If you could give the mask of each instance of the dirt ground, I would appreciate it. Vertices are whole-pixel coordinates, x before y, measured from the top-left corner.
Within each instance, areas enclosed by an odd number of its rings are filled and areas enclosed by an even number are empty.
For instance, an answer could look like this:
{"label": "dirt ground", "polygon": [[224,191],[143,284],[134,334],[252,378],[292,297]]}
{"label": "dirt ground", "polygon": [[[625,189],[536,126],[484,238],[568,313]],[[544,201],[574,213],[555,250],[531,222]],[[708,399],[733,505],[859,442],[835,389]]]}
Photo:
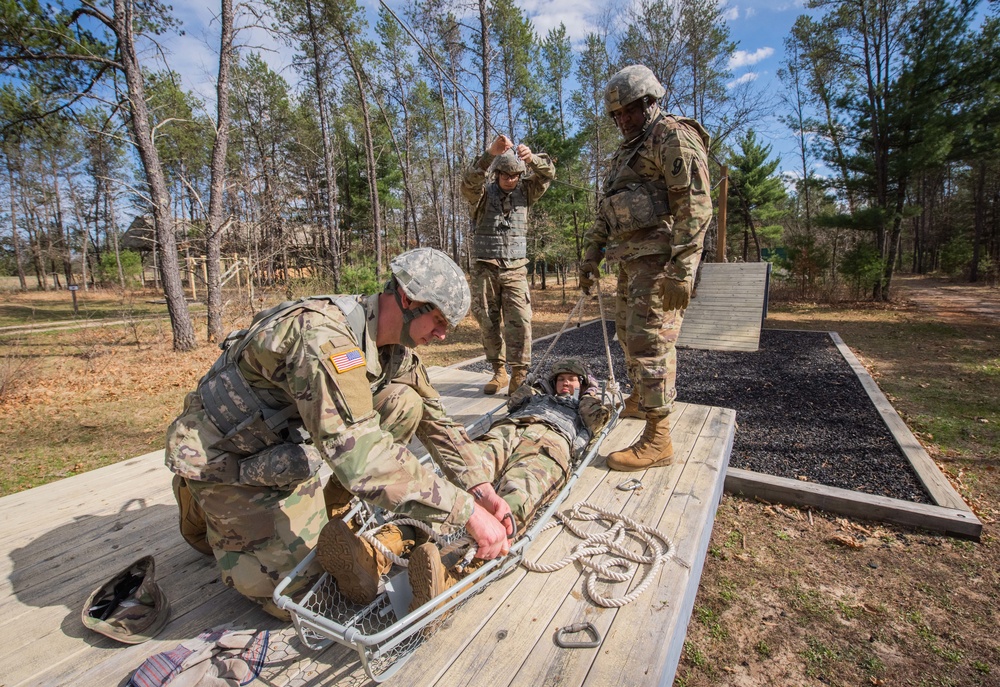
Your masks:
{"label": "dirt ground", "polygon": [[[911,277],[899,279],[893,305],[848,311],[805,304],[772,309],[769,327],[835,330],[857,352],[940,466],[985,523],[981,544],[904,528],[850,520],[828,514],[726,496],[720,506],[675,685],[685,687],[712,685],[1000,685],[1000,647],[995,634],[1000,622],[1000,552],[995,531],[1000,493],[997,477],[1000,376],[996,369],[1000,353],[1000,292]],[[951,393],[936,396],[933,389],[943,386]]]}
{"label": "dirt ground", "polygon": [[[914,432],[986,525],[982,543],[727,496],[720,506],[675,685],[679,687],[801,685],[1000,685],[1000,553],[995,528],[1000,512],[1000,407],[1000,329],[989,308],[1000,310],[1000,290],[900,276],[893,303],[828,306],[806,303],[772,304],[767,327],[837,331],[864,362]],[[0,332],[0,496],[161,448],[166,427],[218,352],[207,342],[191,353],[173,353],[168,323],[154,320],[114,326],[30,334]],[[424,359],[430,365],[446,365],[481,355],[477,328],[470,317],[442,344],[427,347]],[[533,290],[536,338],[559,329],[577,296],[551,284],[549,290]],[[0,308],[45,308],[37,299],[66,297],[42,294],[0,296]],[[233,327],[245,325],[246,312],[234,307]],[[597,315],[596,305],[588,304],[587,318]]]}

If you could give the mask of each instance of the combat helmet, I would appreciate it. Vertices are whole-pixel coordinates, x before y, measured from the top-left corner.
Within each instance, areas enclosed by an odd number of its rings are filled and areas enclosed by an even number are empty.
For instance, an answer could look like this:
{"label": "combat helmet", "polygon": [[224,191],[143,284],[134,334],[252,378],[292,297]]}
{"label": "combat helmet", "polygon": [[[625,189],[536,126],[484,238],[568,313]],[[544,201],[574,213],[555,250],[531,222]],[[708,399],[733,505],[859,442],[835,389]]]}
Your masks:
{"label": "combat helmet", "polygon": [[501,172],[510,175],[526,173],[526,164],[516,154],[513,149],[509,149],[494,159],[493,168],[496,172]]}
{"label": "combat helmet", "polygon": [[437,307],[452,327],[456,327],[467,314],[471,304],[471,292],[464,274],[457,264],[446,254],[433,248],[421,247],[404,252],[391,260],[390,269],[396,283],[411,300],[427,304],[416,308],[404,310],[404,320],[407,324],[420,315]]}
{"label": "combat helmet", "polygon": [[610,78],[605,90],[605,100],[606,114],[610,116],[614,112],[645,96],[650,96],[657,100],[663,97],[666,91],[657,78],[649,68],[643,65],[636,64],[628,66],[619,71]]}
{"label": "combat helmet", "polygon": [[581,392],[589,388],[592,384],[591,374],[587,365],[581,358],[567,357],[554,362],[549,372],[548,382],[551,388],[555,388],[556,379],[559,374],[574,374],[578,376],[580,380],[580,388]]}

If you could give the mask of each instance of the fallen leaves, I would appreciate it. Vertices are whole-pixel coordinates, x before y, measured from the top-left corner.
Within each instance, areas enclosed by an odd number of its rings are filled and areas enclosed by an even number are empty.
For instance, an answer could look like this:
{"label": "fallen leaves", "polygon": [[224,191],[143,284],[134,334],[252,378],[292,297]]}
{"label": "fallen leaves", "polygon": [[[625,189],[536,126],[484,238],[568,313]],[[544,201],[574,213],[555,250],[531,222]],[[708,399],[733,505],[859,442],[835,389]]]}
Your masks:
{"label": "fallen leaves", "polygon": [[853,549],[861,549],[865,547],[865,544],[861,541],[854,537],[849,535],[835,534],[828,539],[833,543]]}

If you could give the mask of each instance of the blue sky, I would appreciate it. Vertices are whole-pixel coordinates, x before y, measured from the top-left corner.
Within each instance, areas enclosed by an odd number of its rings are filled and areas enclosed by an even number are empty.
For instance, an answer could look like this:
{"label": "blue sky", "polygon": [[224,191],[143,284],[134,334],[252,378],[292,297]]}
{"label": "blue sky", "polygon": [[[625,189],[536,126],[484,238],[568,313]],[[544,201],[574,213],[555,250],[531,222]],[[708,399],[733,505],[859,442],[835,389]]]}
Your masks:
{"label": "blue sky", "polygon": [[[724,10],[732,38],[737,44],[737,52],[731,65],[735,79],[753,79],[755,87],[776,96],[783,90],[777,74],[784,58],[784,42],[797,16],[804,13],[803,0],[787,1],[748,0],[728,2]],[[214,81],[217,68],[218,24],[213,22],[213,8],[202,0],[174,0],[173,7],[184,23],[185,35],[168,41],[170,67],[183,76],[186,87],[195,91],[207,102],[214,102]],[[591,31],[600,32],[599,24],[610,0],[521,0],[519,4],[531,18],[539,35],[544,37],[548,30],[564,23],[572,40],[577,44]],[[273,67],[294,84],[298,78],[290,68],[291,52],[275,42],[261,30],[243,32],[238,40],[244,47],[260,51]],[[773,145],[773,154],[782,157],[781,169],[790,171],[797,167],[795,142],[791,132],[772,118],[762,121],[758,127],[760,137]],[[370,26],[375,24],[378,0],[358,0],[368,8]],[[402,0],[387,0],[396,11],[404,4]]]}

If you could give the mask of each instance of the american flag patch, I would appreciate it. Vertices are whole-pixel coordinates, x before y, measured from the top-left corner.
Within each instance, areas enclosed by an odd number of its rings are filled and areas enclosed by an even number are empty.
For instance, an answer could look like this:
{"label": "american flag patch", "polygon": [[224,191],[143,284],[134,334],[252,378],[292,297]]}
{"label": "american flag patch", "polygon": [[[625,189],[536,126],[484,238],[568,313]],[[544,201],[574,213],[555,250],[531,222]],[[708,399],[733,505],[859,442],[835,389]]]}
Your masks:
{"label": "american flag patch", "polygon": [[358,367],[366,365],[366,361],[360,349],[358,348],[353,348],[335,354],[330,356],[330,359],[338,373],[342,373]]}

